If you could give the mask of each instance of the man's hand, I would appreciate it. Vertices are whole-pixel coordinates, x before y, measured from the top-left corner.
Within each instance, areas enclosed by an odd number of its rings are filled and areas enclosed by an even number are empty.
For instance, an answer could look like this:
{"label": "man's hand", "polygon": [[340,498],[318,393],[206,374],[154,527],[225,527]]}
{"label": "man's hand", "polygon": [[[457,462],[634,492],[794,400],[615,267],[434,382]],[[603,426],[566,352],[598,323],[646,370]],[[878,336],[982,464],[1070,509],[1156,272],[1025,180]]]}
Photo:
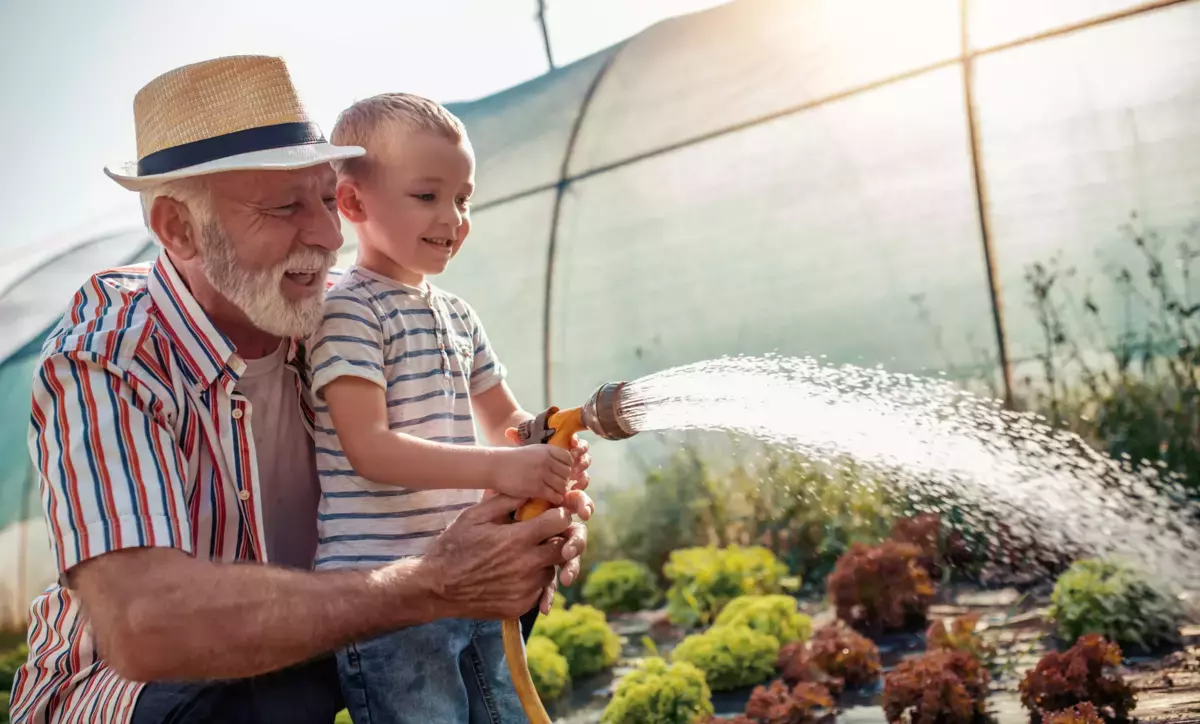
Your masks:
{"label": "man's hand", "polygon": [[421,575],[427,577],[447,616],[480,619],[512,619],[524,614],[541,599],[545,611],[553,595],[555,568],[562,565],[561,581],[567,586],[578,576],[581,556],[586,547],[587,533],[583,524],[572,522],[572,514],[587,520],[595,507],[582,489],[568,492],[561,507],[551,509],[531,520],[511,524],[510,516],[526,501],[499,494],[467,510],[434,542],[421,559]]}

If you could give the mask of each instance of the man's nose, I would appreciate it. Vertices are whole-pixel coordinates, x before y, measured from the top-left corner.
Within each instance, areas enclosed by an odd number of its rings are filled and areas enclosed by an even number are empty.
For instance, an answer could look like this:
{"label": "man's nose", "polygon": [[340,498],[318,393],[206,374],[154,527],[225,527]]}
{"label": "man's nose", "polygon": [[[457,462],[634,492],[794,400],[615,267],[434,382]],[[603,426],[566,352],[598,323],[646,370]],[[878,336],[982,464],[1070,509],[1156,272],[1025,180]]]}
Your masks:
{"label": "man's nose", "polygon": [[309,215],[302,238],[304,244],[335,252],[339,250],[344,241],[340,226],[340,218],[336,210],[330,210],[322,204],[316,212]]}

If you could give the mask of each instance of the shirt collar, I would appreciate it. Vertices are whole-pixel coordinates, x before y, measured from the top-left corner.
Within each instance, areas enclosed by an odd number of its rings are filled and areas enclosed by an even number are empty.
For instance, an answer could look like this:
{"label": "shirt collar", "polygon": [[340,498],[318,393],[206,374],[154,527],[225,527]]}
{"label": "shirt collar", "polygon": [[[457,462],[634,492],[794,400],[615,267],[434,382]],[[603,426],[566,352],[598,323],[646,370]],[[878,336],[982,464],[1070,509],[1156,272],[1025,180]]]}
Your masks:
{"label": "shirt collar", "polygon": [[176,343],[186,372],[198,384],[205,389],[227,371],[232,372],[230,362],[235,356],[233,346],[226,336],[218,330],[184,284],[164,250],[160,252],[151,271],[148,288],[164,326]]}

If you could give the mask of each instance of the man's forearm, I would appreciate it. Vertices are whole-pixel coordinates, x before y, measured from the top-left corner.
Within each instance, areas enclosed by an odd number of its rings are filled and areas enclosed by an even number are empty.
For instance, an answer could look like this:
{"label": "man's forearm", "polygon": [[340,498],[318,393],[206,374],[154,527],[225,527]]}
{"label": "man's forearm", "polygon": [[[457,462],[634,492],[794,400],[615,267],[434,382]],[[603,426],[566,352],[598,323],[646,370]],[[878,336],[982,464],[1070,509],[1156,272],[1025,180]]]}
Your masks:
{"label": "man's forearm", "polygon": [[[170,549],[140,549],[107,555],[84,564],[71,581],[79,589],[98,640],[100,652],[119,673],[134,680],[240,678],[276,670],[332,651],[348,643],[401,627],[429,622],[443,615],[434,592],[420,580],[417,561],[399,563],[378,571],[354,570],[312,573],[254,564],[225,564],[197,560]],[[88,600],[102,602],[93,608]]]}

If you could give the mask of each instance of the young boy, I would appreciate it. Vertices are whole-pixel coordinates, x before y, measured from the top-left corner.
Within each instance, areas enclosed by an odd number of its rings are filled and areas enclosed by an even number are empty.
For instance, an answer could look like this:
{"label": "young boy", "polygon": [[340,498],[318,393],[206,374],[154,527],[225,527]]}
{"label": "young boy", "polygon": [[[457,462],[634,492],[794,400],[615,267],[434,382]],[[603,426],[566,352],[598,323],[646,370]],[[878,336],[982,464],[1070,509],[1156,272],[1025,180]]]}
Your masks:
{"label": "young boy", "polygon": [[[488,489],[519,498],[543,498],[561,504],[571,479],[580,479],[589,463],[582,445],[569,452],[544,445],[516,447],[515,426],[532,416],[516,403],[476,312],[463,300],[429,284],[426,277],[443,272],[464,243],[470,229],[469,204],[474,182],[474,157],[462,123],[440,105],[410,94],[387,94],[359,102],[340,116],[331,135],[335,143],[363,146],[367,155],[338,165],[337,207],[358,233],[359,259],[328,294],[324,322],[308,346],[312,389],[317,398],[316,443],[322,492],[318,521],[317,569],[374,564],[422,554],[427,544]],[[444,620],[352,645],[337,655],[348,708],[355,723],[526,722],[502,650],[499,621]],[[496,447],[476,446],[475,423]]]}

